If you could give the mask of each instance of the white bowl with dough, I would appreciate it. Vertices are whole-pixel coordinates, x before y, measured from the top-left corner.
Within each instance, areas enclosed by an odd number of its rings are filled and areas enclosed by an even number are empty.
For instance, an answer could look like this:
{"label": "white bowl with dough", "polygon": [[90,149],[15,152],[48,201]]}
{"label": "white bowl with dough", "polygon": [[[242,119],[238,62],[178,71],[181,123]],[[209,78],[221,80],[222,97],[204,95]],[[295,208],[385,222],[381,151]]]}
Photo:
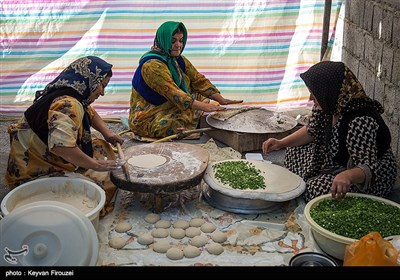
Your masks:
{"label": "white bowl with dough", "polygon": [[89,219],[97,231],[100,212],[104,206],[106,197],[103,189],[93,182],[81,178],[61,177],[47,177],[38,179],[22,184],[9,192],[3,199],[1,203],[1,211],[5,216],[15,209],[23,205],[34,202],[40,201],[44,204],[49,201],[57,201],[71,205],[83,212],[84,215],[89,218]]}

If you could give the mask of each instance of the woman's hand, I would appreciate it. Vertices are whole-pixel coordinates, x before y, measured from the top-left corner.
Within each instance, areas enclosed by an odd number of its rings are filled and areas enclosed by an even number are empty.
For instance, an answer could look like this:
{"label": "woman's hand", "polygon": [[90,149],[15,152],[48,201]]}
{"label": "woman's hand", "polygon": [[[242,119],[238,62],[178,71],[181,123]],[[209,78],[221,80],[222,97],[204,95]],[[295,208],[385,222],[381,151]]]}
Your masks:
{"label": "woman's hand", "polygon": [[218,104],[208,103],[207,103],[196,100],[193,103],[193,109],[194,109],[206,112],[211,112],[224,110],[226,109]]}
{"label": "woman's hand", "polygon": [[214,100],[220,104],[220,105],[224,105],[235,104],[241,103],[244,101],[242,100],[235,100],[225,99],[220,93],[216,93],[212,95],[211,94],[210,99]]}
{"label": "woman's hand", "polygon": [[112,133],[108,135],[103,135],[106,141],[110,143],[115,146],[118,143],[123,144],[124,140],[120,135],[113,133]]}
{"label": "woman's hand", "polygon": [[109,171],[117,169],[121,167],[121,162],[117,160],[97,160],[96,167],[92,168],[93,170],[98,171]]}
{"label": "woman's hand", "polygon": [[268,153],[272,151],[279,150],[283,148],[281,141],[275,138],[269,138],[269,139],[263,142],[262,146],[262,150],[264,154]]}
{"label": "woman's hand", "polygon": [[330,190],[333,199],[340,199],[345,197],[347,192],[348,192],[352,183],[351,178],[351,174],[349,170],[345,170],[336,175],[332,183]]}
{"label": "woman's hand", "polygon": [[330,190],[333,199],[340,199],[345,197],[347,192],[349,192],[351,186],[354,185],[360,185],[364,184],[366,177],[366,176],[362,168],[356,167],[351,169],[345,170],[336,175],[332,183]]}
{"label": "woman's hand", "polygon": [[68,162],[72,163],[73,165],[87,169],[91,169],[97,171],[107,171],[116,169],[120,167],[124,163],[119,160],[97,160],[85,154],[79,147],[75,146],[76,147],[54,147],[51,151],[55,154],[61,157]]}
{"label": "woman's hand", "polygon": [[232,100],[223,98],[223,100],[219,102],[221,105],[225,105],[236,104],[241,103],[244,101],[242,100]]}

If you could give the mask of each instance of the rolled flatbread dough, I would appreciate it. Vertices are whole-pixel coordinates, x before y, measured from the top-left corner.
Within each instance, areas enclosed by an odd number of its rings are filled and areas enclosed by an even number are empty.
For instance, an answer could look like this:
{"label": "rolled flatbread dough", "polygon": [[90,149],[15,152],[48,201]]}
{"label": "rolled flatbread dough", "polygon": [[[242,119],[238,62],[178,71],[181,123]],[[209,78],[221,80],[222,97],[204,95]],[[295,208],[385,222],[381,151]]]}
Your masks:
{"label": "rolled flatbread dough", "polygon": [[165,163],[167,159],[163,156],[155,154],[145,154],[147,155],[143,155],[133,156],[128,159],[128,163],[133,166],[150,169],[161,165]]}
{"label": "rolled flatbread dough", "polygon": [[224,121],[234,116],[243,112],[250,111],[248,110],[259,109],[255,107],[250,107],[252,108],[242,108],[232,109],[220,111],[215,112],[210,115],[213,118],[217,120]]}

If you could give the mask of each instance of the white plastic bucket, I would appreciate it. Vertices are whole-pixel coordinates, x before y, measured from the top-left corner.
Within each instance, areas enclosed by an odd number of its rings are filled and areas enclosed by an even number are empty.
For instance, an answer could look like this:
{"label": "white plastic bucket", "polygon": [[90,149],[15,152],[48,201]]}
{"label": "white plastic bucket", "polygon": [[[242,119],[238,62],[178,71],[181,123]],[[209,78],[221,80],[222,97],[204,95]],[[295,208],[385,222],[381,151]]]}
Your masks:
{"label": "white plastic bucket", "polygon": [[22,184],[9,192],[3,199],[1,203],[1,211],[5,216],[15,209],[18,204],[22,201],[36,195],[40,195],[46,193],[63,193],[86,196],[89,199],[98,203],[88,212],[83,214],[88,217],[97,232],[100,212],[104,206],[106,197],[103,189],[99,186],[91,181],[79,178],[63,177],[47,177],[38,179]]}
{"label": "white plastic bucket", "polygon": [[0,266],[28,266],[32,267],[43,266],[95,266],[98,260],[99,243],[96,230],[90,220],[78,209],[68,204],[55,201],[39,201],[25,204],[14,209],[0,221],[0,248],[5,248],[6,252],[20,252],[15,254],[4,254],[4,258],[0,258]]}

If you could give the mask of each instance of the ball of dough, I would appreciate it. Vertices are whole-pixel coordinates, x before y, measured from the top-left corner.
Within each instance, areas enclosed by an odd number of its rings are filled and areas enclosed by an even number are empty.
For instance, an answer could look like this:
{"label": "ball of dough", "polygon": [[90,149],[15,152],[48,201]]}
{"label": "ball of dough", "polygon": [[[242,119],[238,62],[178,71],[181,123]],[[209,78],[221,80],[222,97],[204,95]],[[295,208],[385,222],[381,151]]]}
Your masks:
{"label": "ball of dough", "polygon": [[155,243],[153,249],[156,252],[161,253],[165,253],[172,247],[170,243],[166,240],[161,240],[156,242]]}
{"label": "ball of dough", "polygon": [[144,218],[146,222],[153,224],[154,224],[161,219],[159,215],[157,214],[151,213],[145,216],[147,217]]}
{"label": "ball of dough", "polygon": [[118,223],[115,228],[115,231],[119,233],[123,233],[129,231],[131,228],[132,230],[132,225],[130,223],[126,222],[120,222],[122,223]]}
{"label": "ball of dough", "polygon": [[199,236],[195,236],[191,241],[191,245],[198,247],[202,247],[208,242],[208,238],[204,236],[200,236],[202,235]]}
{"label": "ball of dough", "polygon": [[157,228],[159,229],[154,229],[151,233],[152,236],[156,238],[166,238],[169,234],[168,230],[163,228]]}
{"label": "ball of dough", "polygon": [[204,219],[200,218],[195,218],[191,220],[189,224],[190,224],[191,227],[199,227],[206,222]]}
{"label": "ball of dough", "polygon": [[182,250],[178,248],[173,247],[173,248],[168,249],[166,255],[169,259],[174,260],[178,260],[183,258],[184,254]]}
{"label": "ball of dough", "polygon": [[197,236],[201,235],[201,231],[200,228],[194,227],[190,227],[185,230],[185,232],[186,236],[191,238]]}
{"label": "ball of dough", "polygon": [[189,245],[183,249],[184,256],[188,258],[194,258],[198,256],[200,256],[201,252],[200,249],[194,246]]}
{"label": "ball of dough", "polygon": [[124,247],[126,244],[126,240],[120,237],[115,237],[110,240],[109,241],[109,246],[116,249],[120,249]]}
{"label": "ball of dough", "polygon": [[185,230],[186,229],[190,226],[188,221],[182,220],[178,220],[174,222],[173,227],[176,228],[181,228]]}
{"label": "ball of dough", "polygon": [[139,244],[144,245],[148,245],[154,242],[154,240],[153,236],[149,233],[145,233],[145,234],[140,235],[137,240]]}
{"label": "ball of dough", "polygon": [[175,228],[171,231],[170,236],[175,239],[180,239],[184,238],[186,234],[184,229],[180,228]]}
{"label": "ball of dough", "polygon": [[211,234],[211,237],[214,242],[221,243],[225,242],[227,239],[227,235],[224,233],[220,231],[216,231]]}
{"label": "ball of dough", "polygon": [[202,224],[200,228],[202,232],[207,233],[211,233],[215,231],[216,230],[216,226],[214,224],[207,222],[203,224]]}
{"label": "ball of dough", "polygon": [[222,245],[217,243],[211,243],[206,246],[206,250],[211,254],[216,255],[220,255],[224,250],[224,249]]}
{"label": "ball of dough", "polygon": [[166,220],[160,220],[156,222],[155,225],[156,228],[163,228],[167,229],[168,228],[171,226],[171,222]]}

